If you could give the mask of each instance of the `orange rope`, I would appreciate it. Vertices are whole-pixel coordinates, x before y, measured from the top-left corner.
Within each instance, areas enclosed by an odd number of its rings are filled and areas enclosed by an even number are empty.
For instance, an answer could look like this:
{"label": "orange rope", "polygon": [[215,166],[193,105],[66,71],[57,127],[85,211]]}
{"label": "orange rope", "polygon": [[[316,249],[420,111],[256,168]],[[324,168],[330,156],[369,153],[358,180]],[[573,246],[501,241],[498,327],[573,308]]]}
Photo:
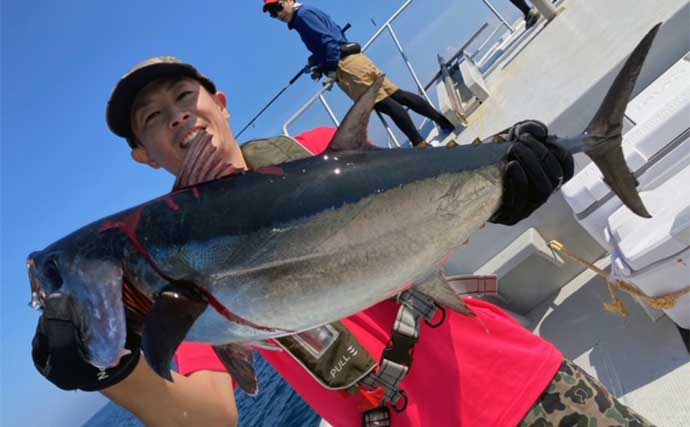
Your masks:
{"label": "orange rope", "polygon": [[599,268],[573,253],[560,242],[555,240],[548,243],[550,248],[559,252],[573,259],[593,271],[597,274],[607,279],[608,289],[612,299],[611,304],[604,304],[605,308],[611,312],[620,314],[626,316],[628,312],[623,302],[617,295],[616,290],[622,291],[632,295],[643,301],[653,308],[660,310],[673,308],[677,303],[680,298],[690,294],[690,287],[668,294],[657,297],[650,297],[631,284],[621,280],[611,280],[609,273]]}

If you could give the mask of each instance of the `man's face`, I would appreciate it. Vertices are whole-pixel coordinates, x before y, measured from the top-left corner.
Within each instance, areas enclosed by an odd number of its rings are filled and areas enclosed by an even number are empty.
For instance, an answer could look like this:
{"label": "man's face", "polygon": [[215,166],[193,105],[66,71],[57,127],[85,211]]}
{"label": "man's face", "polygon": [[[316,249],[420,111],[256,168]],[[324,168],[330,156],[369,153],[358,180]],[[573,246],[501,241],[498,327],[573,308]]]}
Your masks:
{"label": "man's face", "polygon": [[294,15],[295,11],[295,5],[294,0],[282,0],[277,3],[270,5],[267,10],[271,17],[275,18],[283,22],[287,23],[291,21]]}
{"label": "man's face", "polygon": [[179,174],[189,148],[203,138],[205,133],[211,135],[211,141],[223,159],[239,168],[245,166],[242,156],[228,123],[229,116],[226,97],[221,91],[211,95],[197,80],[189,78],[156,80],[144,88],[137,96],[134,102],[131,119],[133,131],[140,145],[132,151],[132,156],[136,161],[147,164],[155,168],[162,167],[175,176]]}

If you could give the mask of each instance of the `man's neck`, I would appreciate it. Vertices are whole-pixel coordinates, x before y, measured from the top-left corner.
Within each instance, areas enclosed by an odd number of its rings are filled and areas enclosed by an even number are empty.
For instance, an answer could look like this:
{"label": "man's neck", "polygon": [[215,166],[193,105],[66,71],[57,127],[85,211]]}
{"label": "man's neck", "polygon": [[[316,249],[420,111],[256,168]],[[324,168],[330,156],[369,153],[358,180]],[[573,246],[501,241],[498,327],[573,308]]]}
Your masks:
{"label": "man's neck", "polygon": [[301,3],[295,3],[294,6],[294,10],[292,16],[292,17],[288,23],[288,27],[291,31],[294,27],[293,24],[295,19],[296,19],[299,9],[303,6]]}

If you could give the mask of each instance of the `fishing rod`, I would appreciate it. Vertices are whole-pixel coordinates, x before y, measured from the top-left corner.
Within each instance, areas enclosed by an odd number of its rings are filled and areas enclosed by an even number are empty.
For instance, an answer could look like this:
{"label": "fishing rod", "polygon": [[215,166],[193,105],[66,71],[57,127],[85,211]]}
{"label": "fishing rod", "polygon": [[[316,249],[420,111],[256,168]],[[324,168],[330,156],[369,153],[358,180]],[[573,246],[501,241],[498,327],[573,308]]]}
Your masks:
{"label": "fishing rod", "polygon": [[[308,65],[299,71],[289,82],[286,86],[279,91],[254,117],[250,121],[250,122],[241,129],[236,136],[236,139],[261,116],[282,94],[304,74],[309,69]],[[351,28],[351,24],[348,23],[342,28],[341,33],[345,34],[344,33]]]}

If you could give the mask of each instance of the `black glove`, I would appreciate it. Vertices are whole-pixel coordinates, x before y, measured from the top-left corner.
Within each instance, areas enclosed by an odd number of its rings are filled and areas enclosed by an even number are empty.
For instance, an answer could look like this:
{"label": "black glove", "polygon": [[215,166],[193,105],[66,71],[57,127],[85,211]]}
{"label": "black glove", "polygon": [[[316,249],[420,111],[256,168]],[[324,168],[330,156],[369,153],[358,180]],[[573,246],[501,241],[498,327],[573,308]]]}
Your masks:
{"label": "black glove", "polygon": [[572,155],[566,150],[554,142],[555,137],[549,136],[547,127],[542,122],[528,120],[516,124],[508,130],[504,138],[513,144],[507,156],[507,163],[504,170],[504,184],[502,202],[499,208],[490,219],[489,222],[507,225],[513,225],[526,218],[539,207],[546,202],[549,196],[572,177],[574,172],[574,163]]}
{"label": "black glove", "polygon": [[320,80],[323,75],[322,71],[321,70],[318,66],[319,65],[311,65],[313,66],[309,66],[309,70],[310,74],[312,80]]}
{"label": "black glove", "polygon": [[85,361],[81,349],[81,344],[79,331],[71,321],[57,318],[52,318],[45,312],[40,318],[32,344],[32,357],[37,370],[46,378],[58,387],[64,390],[80,389],[86,391],[96,391],[117,384],[129,375],[135,368],[140,356],[140,339],[138,334],[128,332],[126,346],[132,353],[122,357],[118,366],[106,369],[99,369]]}

